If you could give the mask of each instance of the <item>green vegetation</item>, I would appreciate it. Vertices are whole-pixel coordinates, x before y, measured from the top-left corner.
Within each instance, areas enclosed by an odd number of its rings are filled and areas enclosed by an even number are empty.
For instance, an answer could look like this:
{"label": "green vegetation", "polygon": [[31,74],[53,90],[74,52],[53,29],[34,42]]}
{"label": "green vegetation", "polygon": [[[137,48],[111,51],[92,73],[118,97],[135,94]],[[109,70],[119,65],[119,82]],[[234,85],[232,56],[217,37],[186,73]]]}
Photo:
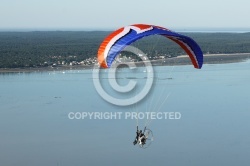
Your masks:
{"label": "green vegetation", "polygon": [[[101,41],[111,32],[98,31],[86,32],[50,31],[52,32],[0,32],[0,68],[36,67],[52,65],[53,63],[60,64],[64,61],[66,65],[73,61],[80,62],[88,58],[95,58]],[[246,53],[250,53],[250,33],[183,33],[193,38],[201,47],[204,53]],[[132,44],[151,56],[177,56],[185,53],[179,48],[179,46],[164,37],[158,36],[150,36]]]}

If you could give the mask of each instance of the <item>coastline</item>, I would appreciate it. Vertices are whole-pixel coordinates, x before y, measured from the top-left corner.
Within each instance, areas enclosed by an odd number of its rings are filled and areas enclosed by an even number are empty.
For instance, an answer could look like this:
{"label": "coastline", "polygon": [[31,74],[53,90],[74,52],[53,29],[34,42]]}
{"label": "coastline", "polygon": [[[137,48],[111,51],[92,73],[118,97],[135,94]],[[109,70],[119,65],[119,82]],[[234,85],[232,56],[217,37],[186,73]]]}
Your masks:
{"label": "coastline", "polygon": [[[250,53],[235,53],[231,54],[205,54],[204,57],[204,64],[218,64],[235,63],[242,62],[248,59],[250,59]],[[74,66],[65,66],[51,67],[29,68],[0,68],[0,73],[20,73],[39,72],[55,71],[74,70],[79,70],[92,69],[93,65],[86,66],[80,65],[76,65]],[[187,65],[191,65],[190,59],[189,59],[188,55],[182,55],[177,57],[157,60],[151,60],[151,64],[154,66],[160,66]],[[143,62],[137,62],[136,64],[139,66],[143,65]]]}

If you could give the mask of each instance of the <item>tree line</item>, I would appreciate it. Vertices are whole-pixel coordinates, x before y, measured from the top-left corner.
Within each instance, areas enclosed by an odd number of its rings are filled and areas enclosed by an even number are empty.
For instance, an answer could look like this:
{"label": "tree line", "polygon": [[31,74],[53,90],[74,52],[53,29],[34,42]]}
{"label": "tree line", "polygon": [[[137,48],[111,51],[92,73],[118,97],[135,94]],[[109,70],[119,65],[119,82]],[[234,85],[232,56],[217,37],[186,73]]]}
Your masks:
{"label": "tree line", "polygon": [[[11,68],[34,67],[47,66],[51,64],[64,61],[66,64],[75,61],[82,61],[88,58],[92,58],[96,57],[98,49],[102,41],[110,32],[106,31],[36,31],[32,32],[0,32],[0,68]],[[203,52],[212,54],[223,53],[250,53],[250,33],[183,33],[183,34],[191,37],[200,45]],[[172,57],[185,54],[181,48],[178,45],[166,38],[161,36],[149,36],[133,43],[132,45],[137,47],[149,56],[163,56]]]}

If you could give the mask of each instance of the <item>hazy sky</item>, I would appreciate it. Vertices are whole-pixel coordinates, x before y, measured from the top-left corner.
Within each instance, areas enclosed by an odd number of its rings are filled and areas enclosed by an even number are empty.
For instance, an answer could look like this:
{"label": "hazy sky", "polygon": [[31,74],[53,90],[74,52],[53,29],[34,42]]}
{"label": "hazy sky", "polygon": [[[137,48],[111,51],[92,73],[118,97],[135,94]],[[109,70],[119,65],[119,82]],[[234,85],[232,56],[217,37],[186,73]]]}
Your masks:
{"label": "hazy sky", "polygon": [[194,0],[174,0],[170,1],[166,0],[151,1],[145,0],[128,0],[124,1],[114,0],[36,0],[0,0],[0,29],[14,29],[25,28],[40,29],[44,28],[61,29],[73,28],[88,29],[103,29],[107,28],[111,29],[136,23],[143,23],[159,25],[171,28],[198,28],[211,27],[218,28],[223,27],[232,28],[237,27],[246,28],[250,28],[250,23],[249,19],[250,13],[250,0]]}

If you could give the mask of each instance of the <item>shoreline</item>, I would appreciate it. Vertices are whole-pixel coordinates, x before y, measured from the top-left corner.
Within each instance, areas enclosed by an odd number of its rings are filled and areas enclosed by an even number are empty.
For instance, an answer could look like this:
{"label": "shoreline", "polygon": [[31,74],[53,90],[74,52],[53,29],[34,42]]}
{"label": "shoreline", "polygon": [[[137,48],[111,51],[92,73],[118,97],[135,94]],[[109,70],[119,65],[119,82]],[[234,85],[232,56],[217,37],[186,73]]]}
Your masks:
{"label": "shoreline", "polygon": [[[250,59],[250,53],[234,53],[230,54],[205,54],[204,57],[204,64],[217,64],[236,63],[242,62],[249,59]],[[0,68],[0,73],[21,73],[40,72],[54,71],[75,70],[79,70],[92,69],[94,65],[85,66],[81,65],[76,65],[74,66],[66,66],[50,67],[30,68],[8,68],[4,69]],[[152,60],[150,61],[153,66],[170,66],[177,65],[175,66],[184,65],[192,65],[188,56],[189,55],[183,55],[173,58],[162,59],[156,60]],[[143,65],[143,62],[137,62],[135,63],[139,66]]]}

